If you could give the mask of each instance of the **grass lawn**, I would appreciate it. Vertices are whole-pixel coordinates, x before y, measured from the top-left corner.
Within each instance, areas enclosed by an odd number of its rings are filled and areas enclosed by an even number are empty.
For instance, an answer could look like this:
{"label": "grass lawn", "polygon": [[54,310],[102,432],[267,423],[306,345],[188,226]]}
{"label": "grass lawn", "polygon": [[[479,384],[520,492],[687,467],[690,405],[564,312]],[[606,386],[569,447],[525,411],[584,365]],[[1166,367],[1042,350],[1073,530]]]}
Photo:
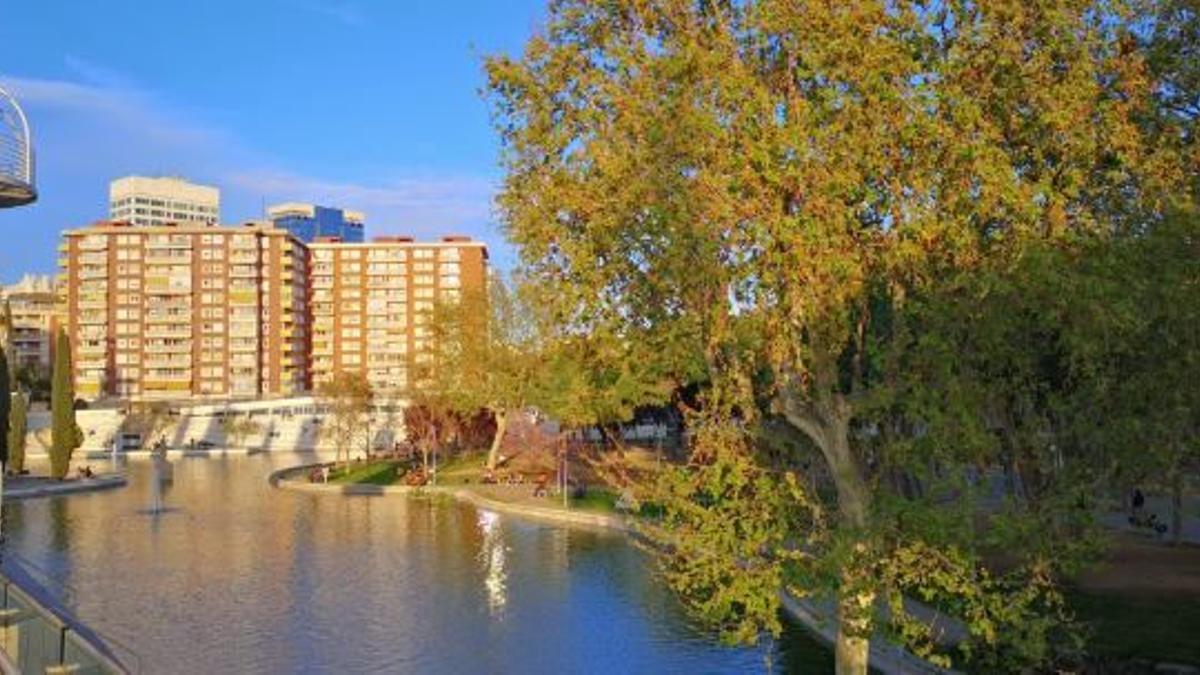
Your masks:
{"label": "grass lawn", "polygon": [[[608,487],[588,487],[583,497],[570,499],[569,509],[615,515],[618,511],[615,504],[620,500],[620,493]],[[657,504],[649,502],[643,502],[637,512],[627,514],[645,518],[653,519],[661,516],[661,509]],[[550,505],[561,508],[562,504],[561,496],[553,496],[547,498]]]}
{"label": "grass lawn", "polygon": [[1097,656],[1119,659],[1132,659],[1200,665],[1200,597],[1191,594],[1094,592],[1075,589],[1069,592],[1068,599],[1080,619],[1090,625],[1094,631],[1088,644],[1088,651]]}
{"label": "grass lawn", "polygon": [[398,475],[396,469],[401,463],[394,460],[384,460],[358,465],[353,465],[344,474],[342,469],[338,468],[332,471],[330,477],[330,482],[340,484],[356,484],[391,485],[399,482],[402,476]]}
{"label": "grass lawn", "polygon": [[[615,505],[620,495],[611,490],[603,488],[588,488],[582,498],[570,499],[570,508],[594,512],[610,514],[615,512]],[[557,503],[561,504],[561,499]]]}
{"label": "grass lawn", "polygon": [[439,485],[459,485],[478,482],[483,474],[486,461],[486,453],[461,453],[450,458],[445,461],[439,461],[437,468],[437,481]]}

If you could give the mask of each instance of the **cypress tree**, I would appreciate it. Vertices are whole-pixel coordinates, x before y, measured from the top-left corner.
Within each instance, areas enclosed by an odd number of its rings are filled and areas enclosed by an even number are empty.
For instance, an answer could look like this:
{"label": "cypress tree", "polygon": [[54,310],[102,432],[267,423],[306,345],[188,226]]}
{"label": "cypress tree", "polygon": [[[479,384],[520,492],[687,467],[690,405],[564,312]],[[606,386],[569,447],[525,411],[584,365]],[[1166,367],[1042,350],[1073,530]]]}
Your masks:
{"label": "cypress tree", "polygon": [[0,342],[0,347],[2,347],[7,351],[12,351],[13,329],[12,313],[9,300],[5,299],[3,307],[3,314],[0,318],[0,327],[3,331],[3,342]]}
{"label": "cypress tree", "polygon": [[52,442],[50,450],[51,477],[61,479],[66,476],[73,451],[81,442],[81,433],[75,421],[73,384],[71,380],[70,357],[70,341],[64,330],[60,329],[57,339],[52,381],[51,407],[52,413]]}
{"label": "cypress tree", "polygon": [[24,469],[26,437],[27,430],[28,398],[19,391],[13,399],[11,412],[9,417],[8,440],[8,460],[6,464],[6,468],[16,474],[20,474]]}
{"label": "cypress tree", "polygon": [[4,347],[0,344],[0,465],[7,466],[9,449],[8,445],[9,441],[9,417],[11,405],[11,387],[7,360]]}

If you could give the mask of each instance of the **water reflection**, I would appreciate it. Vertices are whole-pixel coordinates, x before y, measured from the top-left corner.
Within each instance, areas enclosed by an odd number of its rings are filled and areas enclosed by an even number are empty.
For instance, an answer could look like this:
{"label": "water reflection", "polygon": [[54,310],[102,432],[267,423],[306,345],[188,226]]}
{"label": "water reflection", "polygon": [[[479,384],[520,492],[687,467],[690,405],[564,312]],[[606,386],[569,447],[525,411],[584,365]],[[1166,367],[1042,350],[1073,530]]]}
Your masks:
{"label": "water reflection", "polygon": [[[379,497],[320,496],[273,490],[265,480],[272,468],[314,461],[312,456],[263,455],[245,458],[176,459],[166,517],[145,517],[156,482],[151,461],[132,461],[127,466],[131,483],[125,489],[7,504],[7,549],[76,590],[65,599],[82,618],[135,649],[150,673],[303,672],[539,673],[544,672],[758,672],[764,668],[760,650],[723,648],[687,621],[673,596],[653,578],[646,556],[618,535],[562,529],[483,512],[461,504]],[[826,655],[799,637],[781,651],[805,672],[826,672]]]}
{"label": "water reflection", "polygon": [[502,617],[504,608],[507,602],[506,591],[505,552],[505,544],[500,532],[500,518],[497,513],[481,509],[478,513],[479,527],[483,534],[483,541],[478,555],[485,574],[484,583],[487,593],[489,610],[493,617]]}

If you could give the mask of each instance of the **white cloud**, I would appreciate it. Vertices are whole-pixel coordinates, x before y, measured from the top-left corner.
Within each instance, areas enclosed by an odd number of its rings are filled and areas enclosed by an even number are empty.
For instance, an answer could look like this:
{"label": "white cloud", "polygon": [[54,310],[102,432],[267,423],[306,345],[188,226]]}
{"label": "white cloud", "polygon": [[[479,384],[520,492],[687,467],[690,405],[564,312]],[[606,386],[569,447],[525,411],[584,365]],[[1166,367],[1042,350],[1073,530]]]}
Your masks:
{"label": "white cloud", "polygon": [[104,151],[117,141],[130,150],[156,154],[167,151],[178,156],[184,161],[195,161],[197,152],[205,162],[212,148],[219,146],[229,148],[231,156],[243,156],[244,151],[231,135],[223,130],[201,123],[165,106],[150,92],[127,85],[117,84],[100,85],[60,80],[0,76],[0,81],[5,82],[26,109],[45,113],[55,134],[41,134],[42,145],[52,146],[64,131],[74,137],[87,133],[92,147],[76,147],[78,151]]}
{"label": "white cloud", "polygon": [[230,184],[271,201],[299,200],[339,206],[366,212],[368,225],[373,232],[407,232],[420,235],[432,235],[456,228],[474,230],[491,221],[491,201],[495,186],[490,180],[472,177],[450,177],[427,176],[397,178],[370,185],[327,180],[280,171],[258,170],[233,173],[229,178]]}
{"label": "white cloud", "polygon": [[[489,176],[434,173],[417,168],[399,166],[382,169],[378,179],[360,183],[337,175],[304,175],[285,169],[282,162],[257,150],[226,129],[199,121],[194,116],[168,106],[160,96],[130,84],[128,78],[75,58],[70,68],[92,82],[0,76],[31,113],[42,173],[59,175],[61,183],[85,184],[97,194],[102,194],[111,178],[128,173],[173,174],[216,184],[222,189],[223,219],[232,223],[259,215],[263,202],[303,201],[364,211],[370,234],[401,233],[430,237],[453,232],[471,235],[497,243],[500,238],[493,225],[491,206],[496,186]],[[104,203],[60,206],[69,214],[79,210],[82,214],[60,216],[69,224],[83,223],[104,216]],[[53,191],[43,192],[43,202],[53,202]]]}

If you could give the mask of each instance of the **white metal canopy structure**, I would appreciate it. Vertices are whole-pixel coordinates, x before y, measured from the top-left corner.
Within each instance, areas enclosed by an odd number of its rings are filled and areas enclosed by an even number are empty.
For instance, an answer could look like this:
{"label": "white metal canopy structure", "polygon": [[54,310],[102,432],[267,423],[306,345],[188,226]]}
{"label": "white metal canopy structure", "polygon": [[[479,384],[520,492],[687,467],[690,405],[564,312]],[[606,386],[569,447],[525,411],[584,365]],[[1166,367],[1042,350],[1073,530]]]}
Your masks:
{"label": "white metal canopy structure", "polygon": [[19,206],[31,203],[37,199],[34,175],[34,156],[27,118],[13,96],[0,86],[0,208]]}

